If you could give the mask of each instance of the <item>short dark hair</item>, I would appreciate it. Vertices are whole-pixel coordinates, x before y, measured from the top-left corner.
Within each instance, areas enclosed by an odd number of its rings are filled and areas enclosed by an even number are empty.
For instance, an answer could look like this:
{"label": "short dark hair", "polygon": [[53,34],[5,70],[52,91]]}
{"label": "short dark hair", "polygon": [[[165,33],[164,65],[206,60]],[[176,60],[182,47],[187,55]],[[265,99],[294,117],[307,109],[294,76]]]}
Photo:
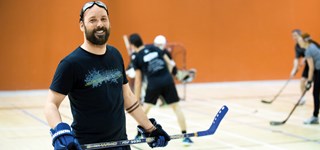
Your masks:
{"label": "short dark hair", "polygon": [[135,33],[133,34],[131,34],[129,38],[129,42],[134,45],[134,46],[138,48],[139,47],[143,45],[143,42],[139,34]]}
{"label": "short dark hair", "polygon": [[302,35],[302,31],[299,29],[296,29],[292,30],[292,33],[297,33],[298,35]]}

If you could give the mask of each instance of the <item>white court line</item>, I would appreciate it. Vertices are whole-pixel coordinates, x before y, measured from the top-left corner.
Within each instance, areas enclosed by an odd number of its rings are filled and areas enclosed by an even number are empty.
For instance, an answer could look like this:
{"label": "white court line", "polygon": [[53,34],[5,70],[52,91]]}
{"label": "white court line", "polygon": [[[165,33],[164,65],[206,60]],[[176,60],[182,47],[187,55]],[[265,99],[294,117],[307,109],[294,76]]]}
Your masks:
{"label": "white court line", "polygon": [[270,144],[263,142],[261,142],[257,140],[250,138],[248,138],[244,136],[242,136],[238,134],[236,134],[226,131],[225,131],[224,130],[220,132],[226,132],[225,133],[235,137],[241,138],[254,143],[265,146],[266,147],[268,147],[272,149],[273,150],[284,150],[286,149],[279,148]]}
{"label": "white court line", "polygon": [[[222,145],[226,145],[232,148],[232,149],[241,150],[246,150],[246,149],[232,144],[225,142],[224,142],[221,140],[215,138],[214,141],[214,142],[219,143]],[[201,149],[207,148],[205,149],[211,149],[212,147],[201,146]]]}

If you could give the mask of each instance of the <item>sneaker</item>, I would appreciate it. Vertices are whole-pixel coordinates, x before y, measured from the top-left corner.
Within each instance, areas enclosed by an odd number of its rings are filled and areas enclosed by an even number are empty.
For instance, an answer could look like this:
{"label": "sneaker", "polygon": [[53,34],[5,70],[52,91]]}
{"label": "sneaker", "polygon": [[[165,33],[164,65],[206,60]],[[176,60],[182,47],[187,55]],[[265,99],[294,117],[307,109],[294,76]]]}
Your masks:
{"label": "sneaker", "polygon": [[184,141],[182,141],[184,146],[189,146],[194,143],[193,142],[189,137],[187,137],[182,140]]}
{"label": "sneaker", "polygon": [[304,121],[304,124],[319,124],[319,120],[318,117],[316,117],[312,116],[312,117]]}

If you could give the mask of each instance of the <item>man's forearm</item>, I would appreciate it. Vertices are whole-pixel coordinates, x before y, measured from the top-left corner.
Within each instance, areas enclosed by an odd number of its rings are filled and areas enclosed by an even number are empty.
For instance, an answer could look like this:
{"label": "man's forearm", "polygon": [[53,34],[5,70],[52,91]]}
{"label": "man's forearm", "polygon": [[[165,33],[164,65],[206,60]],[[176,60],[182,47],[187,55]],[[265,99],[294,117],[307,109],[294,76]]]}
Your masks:
{"label": "man's forearm", "polygon": [[46,104],[44,112],[45,114],[45,116],[49,126],[52,128],[56,127],[57,124],[61,122],[62,122],[62,120],[59,112],[57,107],[53,104]]}

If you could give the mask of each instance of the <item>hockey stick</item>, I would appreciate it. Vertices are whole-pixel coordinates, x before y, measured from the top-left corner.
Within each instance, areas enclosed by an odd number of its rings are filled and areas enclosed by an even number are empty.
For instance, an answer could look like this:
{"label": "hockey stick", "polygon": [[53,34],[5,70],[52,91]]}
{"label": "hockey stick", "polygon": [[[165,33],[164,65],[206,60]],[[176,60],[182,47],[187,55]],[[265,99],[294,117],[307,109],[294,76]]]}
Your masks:
{"label": "hockey stick", "polygon": [[[186,137],[199,137],[203,136],[210,135],[214,134],[218,127],[220,123],[228,111],[228,107],[224,105],[219,111],[216,115],[209,129],[208,130],[200,131],[192,133],[180,134],[174,135],[170,135],[170,138],[173,139],[180,139]],[[154,137],[149,137],[147,138],[138,139],[126,140],[116,141],[110,142],[106,142],[89,144],[85,144],[81,146],[83,150],[92,150],[106,148],[116,147],[134,144],[136,144],[148,142],[152,142],[154,139]]]}
{"label": "hockey stick", "polygon": [[307,90],[303,90],[305,91],[303,92],[300,98],[291,111],[288,116],[284,121],[270,121],[270,125],[276,126],[277,125],[281,125],[285,124],[288,119],[289,119],[291,115],[299,104],[305,94],[306,94]]}
{"label": "hockey stick", "polygon": [[129,41],[127,35],[123,35],[123,38],[125,46],[127,50],[129,57],[132,53],[132,49],[131,51]]}
{"label": "hockey stick", "polygon": [[280,90],[274,97],[271,101],[269,101],[262,99],[261,102],[263,103],[270,104],[277,99],[277,98],[282,92],[291,80],[294,76],[290,76],[290,77],[286,82],[282,88]]}

